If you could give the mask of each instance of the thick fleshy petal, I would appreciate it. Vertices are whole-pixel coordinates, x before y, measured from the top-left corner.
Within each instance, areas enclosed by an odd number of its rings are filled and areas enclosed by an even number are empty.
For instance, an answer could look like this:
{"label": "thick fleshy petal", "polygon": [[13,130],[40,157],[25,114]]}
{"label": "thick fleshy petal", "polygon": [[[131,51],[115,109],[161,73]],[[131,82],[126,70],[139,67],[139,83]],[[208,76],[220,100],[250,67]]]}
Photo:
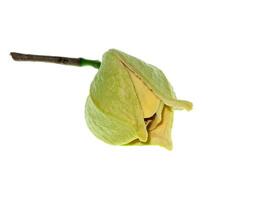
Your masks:
{"label": "thick fleshy petal", "polygon": [[181,100],[177,100],[172,88],[170,84],[161,70],[154,66],[150,64],[148,64],[137,58],[115,49],[112,49],[107,52],[116,55],[125,66],[134,73],[135,73],[137,77],[141,78],[143,81],[147,86],[149,88],[167,105],[171,106],[175,109],[182,109],[191,110],[192,108],[192,103],[187,101]]}
{"label": "thick fleshy petal", "polygon": [[[92,83],[90,89],[90,95],[89,102],[86,107],[88,117],[87,117],[89,126],[90,128],[90,124],[96,125],[93,130],[96,135],[104,135],[106,131],[105,141],[115,144],[125,144],[131,139],[138,139],[141,141],[147,141],[147,135],[146,126],[144,122],[143,112],[136,94],[135,89],[128,71],[123,65],[117,57],[115,57],[113,53],[105,53],[103,57],[101,66]],[[90,111],[90,107],[94,110],[98,113],[94,115],[93,111]],[[105,127],[107,122],[109,125]],[[125,126],[125,130],[121,126]],[[114,132],[111,134],[107,133],[109,132]],[[113,124],[115,126],[109,126]],[[116,124],[117,122],[121,123]]]}

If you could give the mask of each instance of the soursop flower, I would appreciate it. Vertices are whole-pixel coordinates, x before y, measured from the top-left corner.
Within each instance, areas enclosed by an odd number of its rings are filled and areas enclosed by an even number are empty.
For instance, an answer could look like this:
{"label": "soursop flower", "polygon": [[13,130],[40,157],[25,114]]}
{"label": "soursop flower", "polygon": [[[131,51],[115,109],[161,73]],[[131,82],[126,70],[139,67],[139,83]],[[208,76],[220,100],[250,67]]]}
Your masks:
{"label": "soursop flower", "polygon": [[192,110],[192,103],[181,100],[177,100],[170,84],[161,70],[134,57],[117,50],[111,49],[104,54],[101,65],[90,87],[90,95],[88,96],[85,108],[85,117],[88,126],[95,136],[107,143],[115,145],[159,145],[172,150],[171,130],[173,121],[173,110],[176,109]]}

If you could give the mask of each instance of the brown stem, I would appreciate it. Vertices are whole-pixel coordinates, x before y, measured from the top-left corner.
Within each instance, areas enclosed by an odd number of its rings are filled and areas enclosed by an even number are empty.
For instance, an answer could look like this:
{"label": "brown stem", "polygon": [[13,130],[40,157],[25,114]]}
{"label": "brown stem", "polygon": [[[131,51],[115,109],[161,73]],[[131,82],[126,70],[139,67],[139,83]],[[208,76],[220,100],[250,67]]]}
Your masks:
{"label": "brown stem", "polygon": [[17,61],[35,61],[46,62],[59,64],[72,65],[77,66],[81,66],[81,58],[74,58],[64,57],[52,56],[36,55],[28,54],[24,54],[13,52],[10,53],[13,59]]}

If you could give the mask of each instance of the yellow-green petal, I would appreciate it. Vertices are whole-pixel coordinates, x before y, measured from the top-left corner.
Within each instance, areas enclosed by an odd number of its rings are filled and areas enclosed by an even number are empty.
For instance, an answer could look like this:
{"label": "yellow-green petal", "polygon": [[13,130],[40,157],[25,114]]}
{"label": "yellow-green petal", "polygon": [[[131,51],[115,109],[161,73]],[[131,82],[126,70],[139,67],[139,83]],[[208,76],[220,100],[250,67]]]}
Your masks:
{"label": "yellow-green petal", "polygon": [[[127,69],[123,65],[112,52],[108,52],[103,55],[102,62],[99,70],[91,84],[89,102],[86,107],[88,118],[87,116],[88,126],[94,126],[93,132],[97,135],[101,135],[101,139],[102,139],[109,143],[116,144],[124,144],[132,140],[137,139],[141,141],[147,141],[147,133],[145,124],[143,118],[143,113],[131,79]],[[91,108],[95,109],[97,114],[90,110]]]}
{"label": "yellow-green petal", "polygon": [[192,103],[187,101],[181,100],[177,100],[174,92],[173,91],[172,87],[165,76],[161,70],[154,66],[150,64],[148,64],[137,58],[115,49],[110,49],[107,53],[116,55],[121,61],[130,70],[143,80],[146,85],[167,105],[171,106],[175,109],[182,109],[191,110],[192,108]]}

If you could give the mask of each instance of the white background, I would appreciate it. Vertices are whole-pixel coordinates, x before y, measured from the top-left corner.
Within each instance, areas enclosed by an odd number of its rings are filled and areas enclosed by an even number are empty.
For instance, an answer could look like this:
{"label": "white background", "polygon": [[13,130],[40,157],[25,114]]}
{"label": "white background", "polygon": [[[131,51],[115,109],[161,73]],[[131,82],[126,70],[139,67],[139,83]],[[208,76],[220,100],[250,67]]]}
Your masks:
{"label": "white background", "polygon": [[[101,0],[93,1],[71,1],[1,0],[0,6],[0,200],[28,200],[89,199],[169,199],[173,200],[222,199],[267,199],[267,129],[266,125],[267,111],[266,78],[267,56],[267,1],[250,0],[196,1],[138,1],[105,1]],[[172,84],[179,98],[190,100],[195,104],[192,112],[176,111],[172,133],[174,148],[171,152],[159,147],[124,147],[110,146],[95,138],[87,128],[84,118],[84,106],[91,82],[97,70],[91,68],[81,68],[39,63],[21,63],[12,61],[9,52],[14,51],[29,53],[81,57],[92,59],[101,59],[102,54],[110,48],[117,48],[157,66],[162,69]]]}

